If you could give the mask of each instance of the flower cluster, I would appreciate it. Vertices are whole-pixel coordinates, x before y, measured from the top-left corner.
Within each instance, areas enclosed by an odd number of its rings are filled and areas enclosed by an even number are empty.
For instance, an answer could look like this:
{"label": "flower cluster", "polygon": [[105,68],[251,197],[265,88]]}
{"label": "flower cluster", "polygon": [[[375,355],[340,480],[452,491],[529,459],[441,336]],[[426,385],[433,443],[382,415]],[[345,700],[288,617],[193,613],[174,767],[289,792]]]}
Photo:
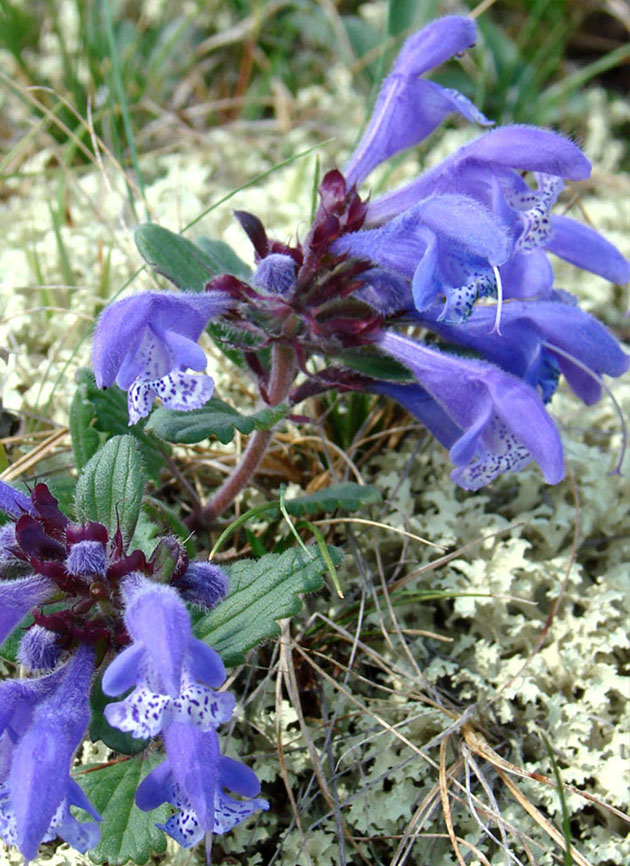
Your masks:
{"label": "flower cluster", "polygon": [[[120,529],[111,537],[102,523],[71,524],[46,486],[38,483],[29,497],[0,482],[0,509],[14,519],[0,528],[0,643],[21,626],[17,660],[31,675],[0,683],[0,839],[18,847],[27,861],[35,857],[40,844],[59,836],[83,853],[98,844],[100,817],[71,773],[73,758],[90,721],[90,691],[96,673],[103,668],[102,687],[106,695],[119,696],[133,687],[131,695],[104,708],[110,725],[139,738],[163,736],[168,758],[143,781],[137,793],[137,806],[148,811],[165,801],[177,810],[162,828],[184,847],[192,847],[208,832],[223,833],[268,803],[257,797],[260,785],[252,770],[220,753],[216,728],[230,719],[236,702],[230,693],[214,691],[226,680],[220,656],[192,636],[186,601],[207,610],[222,600],[227,591],[227,576],[216,565],[190,561],[175,538],[163,538],[149,560],[139,549],[126,553]],[[71,805],[86,811],[93,820],[79,822],[70,811]],[[238,802],[225,793],[224,788],[254,799]]]}
{"label": "flower cluster", "polygon": [[[630,263],[591,227],[551,212],[566,182],[587,179],[591,164],[573,142],[552,131],[521,125],[499,127],[486,132],[407,185],[374,199],[359,190],[374,168],[397,153],[419,143],[453,112],[483,127],[493,125],[464,95],[423,78],[424,73],[475,44],[475,22],[451,15],[430,24],[406,41],[390,74],[384,80],[367,128],[345,169],[328,171],[319,188],[320,204],[305,240],[292,246],[270,239],[260,221],[250,213],[235,213],[255,249],[256,269],[249,281],[226,274],[212,279],[201,297],[188,293],[145,294],[122,301],[105,311],[96,333],[94,364],[98,383],[129,387],[131,423],[149,412],[154,393],[169,407],[196,408],[206,401],[209,389],[189,379],[183,368],[201,369],[204,361],[190,346],[210,316],[227,321],[265,401],[294,403],[330,388],[385,394],[399,400],[450,450],[455,483],[477,490],[505,471],[517,471],[535,459],[549,484],[561,480],[564,473],[561,437],[546,408],[562,375],[586,404],[599,399],[605,375],[618,377],[628,369],[628,359],[615,339],[595,318],[580,310],[574,298],[554,286],[550,253],[618,284],[630,279]],[[401,371],[390,379],[371,374],[369,359],[381,355],[399,361]],[[252,343],[258,347],[281,346],[287,351],[276,354],[285,371],[272,368]],[[134,316],[133,340],[120,325],[125,315]],[[300,369],[308,380],[296,387],[287,372]],[[305,365],[314,355],[326,360],[323,365]],[[407,336],[414,327],[429,339]],[[362,348],[359,374],[356,362],[356,348]]]}

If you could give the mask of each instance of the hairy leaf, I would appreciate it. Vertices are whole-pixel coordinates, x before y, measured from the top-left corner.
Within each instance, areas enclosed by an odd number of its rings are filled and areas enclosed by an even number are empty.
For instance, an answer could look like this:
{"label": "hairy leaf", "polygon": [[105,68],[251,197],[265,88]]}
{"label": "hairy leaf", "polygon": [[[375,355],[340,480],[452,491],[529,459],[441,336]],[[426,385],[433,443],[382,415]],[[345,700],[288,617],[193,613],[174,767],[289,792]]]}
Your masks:
{"label": "hairy leaf", "polygon": [[[293,548],[281,554],[268,554],[256,560],[243,560],[227,568],[230,590],[224,601],[215,609],[196,622],[195,634],[219,652],[225,664],[231,666],[242,662],[246,651],[267,639],[277,637],[280,632],[277,620],[298,613],[301,607],[300,593],[319,591],[323,584],[323,574],[328,571],[326,563],[316,547],[309,547],[308,554],[299,548]],[[335,548],[327,548],[336,565],[342,558],[341,552]]]}
{"label": "hairy leaf", "polygon": [[80,384],[75,391],[69,412],[69,426],[76,467],[80,471],[99,448],[103,437],[99,433],[92,425],[95,417],[94,407],[87,394],[87,388]]}
{"label": "hairy leaf", "polygon": [[285,505],[288,513],[294,516],[302,516],[323,511],[330,512],[339,509],[346,511],[354,511],[365,505],[375,504],[381,501],[381,495],[378,489],[370,485],[362,485],[352,482],[345,482],[290,500],[285,500]]}
{"label": "hairy leaf", "polygon": [[166,849],[166,836],[154,824],[167,821],[172,811],[167,803],[150,812],[143,812],[134,804],[135,793],[140,782],[162,760],[159,754],[149,753],[100,768],[96,766],[89,767],[89,772],[77,774],[76,780],[102,817],[99,843],[90,853],[90,858],[99,865],[106,862],[112,866],[121,866],[131,860],[138,865],[148,862],[152,852],[162,855]]}
{"label": "hairy leaf", "polygon": [[87,463],[77,483],[76,494],[76,508],[78,519],[85,521],[93,520],[103,523],[111,534],[115,532],[119,521],[125,545],[131,540],[138,520],[144,487],[145,475],[140,446],[132,435],[112,437]]}
{"label": "hairy leaf", "polygon": [[214,259],[220,266],[219,273],[227,273],[243,279],[248,279],[251,275],[251,269],[236,253],[228,244],[223,241],[202,237],[197,237],[194,242],[195,244]]}
{"label": "hairy leaf", "polygon": [[[99,448],[103,442],[112,435],[133,435],[141,445],[143,457],[148,475],[156,480],[165,461],[164,451],[169,451],[168,446],[164,445],[145,432],[146,421],[142,419],[132,427],[128,426],[127,394],[115,385],[106,389],[98,389],[92,371],[82,367],[77,374],[77,388],[72,405],[70,426],[77,465],[80,470],[87,461],[80,463],[78,458],[84,455],[89,459],[98,450],[88,451],[95,443]],[[75,433],[73,427],[72,414],[73,408],[75,412],[76,424],[90,425],[87,438],[84,442],[81,430],[77,430],[76,436],[78,444],[75,448]],[[89,438],[89,431],[96,431],[100,436],[97,444],[93,438]]]}
{"label": "hairy leaf", "polygon": [[407,368],[393,358],[383,355],[364,347],[360,350],[354,349],[349,349],[339,354],[339,359],[348,367],[375,379],[384,379],[405,382],[414,381],[414,377]]}
{"label": "hairy leaf", "polygon": [[250,271],[228,245],[219,241],[213,241],[204,238],[195,243],[156,224],[143,224],[136,229],[134,237],[138,250],[147,263],[179,288],[185,290],[201,292],[214,276],[224,273],[233,273],[238,276],[246,276]]}
{"label": "hairy leaf", "polygon": [[161,438],[173,443],[192,444],[197,443],[214,435],[224,444],[231,442],[237,430],[244,434],[249,434],[255,429],[269,429],[286,414],[287,408],[283,405],[272,408],[264,408],[249,415],[243,415],[231,406],[218,398],[213,397],[206,405],[197,410],[185,412],[159,408],[153,412],[146,428]]}

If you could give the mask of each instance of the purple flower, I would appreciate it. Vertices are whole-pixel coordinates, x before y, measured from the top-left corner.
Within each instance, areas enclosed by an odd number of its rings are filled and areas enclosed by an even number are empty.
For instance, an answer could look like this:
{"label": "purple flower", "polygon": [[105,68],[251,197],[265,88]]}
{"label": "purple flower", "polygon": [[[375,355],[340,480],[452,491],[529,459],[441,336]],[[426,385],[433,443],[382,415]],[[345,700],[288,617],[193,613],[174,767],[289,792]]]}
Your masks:
{"label": "purple flower", "polygon": [[26,513],[33,513],[33,505],[29,497],[3,482],[0,480],[0,510],[16,519]]}
{"label": "purple flower", "polygon": [[17,845],[27,861],[34,858],[41,843],[59,836],[83,853],[98,842],[99,831],[95,822],[79,823],[70,812],[70,806],[78,806],[98,821],[99,816],[69,773],[74,752],[81,741],[90,718],[89,689],[94,663],[93,650],[81,645],[64,665],[43,678],[28,680],[11,680],[0,683],[0,836],[9,844]]}
{"label": "purple flower", "polygon": [[[208,832],[225,833],[256,811],[269,809],[268,802],[256,796],[260,790],[260,784],[254,772],[238,761],[220,755],[217,734],[212,730],[204,732],[188,725],[176,723],[170,726],[163,732],[168,758],[148,775],[139,786],[136,797],[138,807],[148,812],[164,802],[170,802],[178,811],[164,824],[159,826],[186,849],[195,846]],[[236,800],[224,792],[224,787],[240,795],[254,798],[246,801]]]}
{"label": "purple flower", "polygon": [[434,21],[408,39],[402,47],[391,73],[384,80],[367,128],[343,173],[349,186],[360,184],[375,166],[397,153],[418,143],[427,136],[452,112],[457,112],[473,122],[485,125],[492,123],[465,97],[459,91],[444,88],[419,76],[473,45],[477,36],[474,21],[463,17],[449,16]]}
{"label": "purple flower", "polygon": [[552,216],[553,231],[546,246],[549,251],[578,267],[599,275],[612,283],[623,284],[630,280],[630,263],[614,245],[604,239],[593,229],[566,216]]}
{"label": "purple flower", "polygon": [[387,396],[395,400],[405,407],[408,412],[418,419],[429,432],[443,445],[449,449],[461,436],[463,431],[453,420],[441,405],[433,399],[427,391],[419,385],[380,381],[370,386],[370,392]]}
{"label": "purple flower", "polygon": [[512,241],[504,225],[485,207],[471,198],[460,195],[444,194],[423,200],[381,227],[344,235],[332,245],[333,252],[348,254],[354,258],[369,260],[385,270],[411,278],[411,290],[415,307],[421,311],[431,306],[438,297],[446,297],[441,317],[448,322],[461,322],[467,318],[477,297],[497,294],[496,268],[510,257]]}
{"label": "purple flower", "polygon": [[212,609],[226,596],[229,587],[227,574],[218,566],[209,562],[195,561],[190,561],[184,574],[176,583],[177,590],[181,593],[185,600],[206,610]]}
{"label": "purple flower", "polygon": [[224,832],[256,810],[267,807],[266,801],[255,799],[246,803],[234,801],[220,789],[223,784],[239,793],[254,797],[259,791],[259,783],[252,771],[234,761],[220,757],[215,727],[231,718],[235,703],[232,694],[211,691],[225,680],[225,671],[219,656],[211,649],[193,637],[186,607],[173,588],[153,584],[139,576],[130,575],[121,588],[125,601],[125,623],[133,643],[111,663],[103,678],[102,687],[106,694],[119,695],[134,685],[134,691],[124,701],[107,705],[104,712],[110,724],[137,737],[147,737],[162,733],[168,758],[148,776],[138,789],[137,804],[147,811],[167,800],[179,810],[162,828],[186,848],[196,844],[206,832]]}
{"label": "purple flower", "polygon": [[[549,483],[558,483],[564,476],[562,447],[558,433],[535,390],[515,377],[487,363],[448,355],[425,347],[407,338],[389,333],[382,333],[375,342],[385,352],[405,364],[457,428],[461,429],[461,435],[450,447],[450,456],[456,467],[450,478],[464,488],[476,490],[506,471],[519,471],[533,459],[537,461]],[[442,428],[448,431],[442,416]],[[387,392],[387,385],[381,384],[382,390]]]}
{"label": "purple flower", "polygon": [[630,360],[617,341],[599,321],[576,306],[558,301],[540,301],[534,302],[512,301],[504,306],[501,322],[501,334],[491,332],[495,316],[494,309],[487,307],[477,308],[464,325],[447,325],[426,313],[421,318],[422,323],[449,341],[473,349],[503,369],[516,375],[535,387],[540,387],[544,399],[548,401],[553,393],[560,371],[564,374],[575,393],[589,406],[601,398],[600,378],[603,374],[618,377],[628,370]]}
{"label": "purple flower", "polygon": [[193,293],[167,293],[148,292],[115,303],[106,309],[99,320],[94,337],[93,362],[96,381],[99,387],[109,387],[115,382],[124,390],[128,390],[129,425],[148,415],[155,396],[160,398],[164,406],[172,409],[189,410],[199,408],[211,397],[214,385],[213,379],[208,375],[196,376],[187,371],[187,367],[198,372],[206,368],[206,357],[197,342],[209,320],[227,310],[233,303],[226,294],[217,292]]}
{"label": "purple flower", "polygon": [[2,643],[32,609],[53,597],[57,588],[52,580],[40,575],[31,575],[27,577],[0,581],[0,643]]}
{"label": "purple flower", "polygon": [[[551,297],[553,273],[544,251],[549,251],[570,262],[616,283],[626,283],[630,278],[630,263],[617,249],[592,229],[567,217],[551,215],[551,210],[564,186],[563,179],[580,180],[590,176],[590,163],[576,145],[556,133],[530,126],[517,125],[495,129],[460,149],[450,157],[409,184],[377,199],[368,205],[365,225],[369,227],[386,223],[431,196],[458,194],[474,199],[494,214],[513,241],[510,257],[501,264],[500,273],[505,297]],[[522,177],[522,172],[532,172],[536,187],[529,186]]]}
{"label": "purple flower", "polygon": [[188,612],[185,605],[174,588],[155,584],[138,575],[130,575],[120,587],[125,601],[124,621],[133,643],[114,659],[104,674],[102,687],[105,694],[116,696],[135,686],[133,691],[125,700],[107,705],[104,713],[110,724],[139,738],[155,736],[172,722],[189,723],[206,731],[231,718],[235,703],[232,694],[213,692],[212,688],[220,686],[225,679],[225,669],[219,656],[205,644],[192,636]]}
{"label": "purple flower", "polygon": [[[556,179],[582,180],[590,176],[591,164],[577,146],[557,133],[524,124],[496,128],[457,151],[438,165],[403,187],[377,198],[368,205],[366,225],[379,225],[431,195],[454,193],[471,196],[494,211],[501,208],[500,217],[508,215],[519,224],[517,232],[523,233],[524,221],[518,220],[519,212],[533,208],[539,203],[545,211],[556,192]],[[539,175],[538,190],[532,190],[523,183],[519,172],[532,172]]]}

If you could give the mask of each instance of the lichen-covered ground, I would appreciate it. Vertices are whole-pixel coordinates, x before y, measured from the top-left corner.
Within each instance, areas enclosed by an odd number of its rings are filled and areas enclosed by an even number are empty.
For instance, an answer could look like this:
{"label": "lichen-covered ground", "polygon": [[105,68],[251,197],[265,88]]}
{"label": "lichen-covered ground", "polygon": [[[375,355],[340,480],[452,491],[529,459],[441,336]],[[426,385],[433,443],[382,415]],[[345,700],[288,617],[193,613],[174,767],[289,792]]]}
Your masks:
{"label": "lichen-covered ground", "polygon": [[[385,501],[345,522],[330,520],[321,527],[346,553],[340,576],[346,598],[340,601],[332,590],[305,600],[304,613],[283,626],[283,638],[254,652],[229,681],[240,700],[240,712],[229,732],[229,751],[246,756],[261,779],[272,808],[214,843],[213,862],[291,866],[340,864],[562,864],[562,801],[552,783],[555,764],[565,785],[573,863],[624,866],[630,862],[630,836],[621,813],[630,807],[629,618],[630,590],[630,463],[614,474],[622,445],[621,420],[610,397],[587,409],[563,389],[550,408],[563,431],[568,478],[556,487],[545,486],[535,466],[470,495],[450,483],[448,456],[403,413],[374,401],[348,453],[324,443],[327,429],[316,421],[305,429],[284,427],[260,478],[267,488],[278,484],[277,466],[291,467],[291,485],[309,489],[348,477],[379,486]],[[69,439],[64,431],[77,368],[89,362],[89,327],[113,293],[137,291],[157,282],[142,266],[132,238],[134,219],[120,166],[103,151],[90,167],[60,166],[54,145],[36,130],[24,144],[19,175],[5,181],[0,206],[0,337],[4,408],[27,419],[22,431],[13,437],[8,416],[0,450],[4,480],[54,476],[71,466]],[[140,157],[151,219],[175,231],[252,178],[320,142],[320,146],[217,205],[188,234],[223,238],[249,261],[249,247],[230,213],[236,207],[254,212],[282,240],[307,230],[316,157],[323,168],[343,161],[364,118],[364,108],[342,67],[332,67],[326,85],[301,90],[286,122],[237,122],[174,142],[162,152]],[[630,111],[595,88],[591,92],[584,148],[596,167],[591,181],[569,188],[562,200],[630,255],[630,176],[618,172],[624,146],[610,138]],[[628,336],[627,297],[605,282],[563,264],[557,280],[621,336]],[[476,134],[461,127],[448,131],[399,166],[385,182],[393,186]],[[250,404],[253,390],[209,342],[219,396],[242,408]],[[46,845],[38,865],[90,862],[63,845]],[[163,864],[202,862],[204,855],[169,848]],[[630,417],[628,379],[612,387],[622,415]],[[213,448],[213,460],[231,465],[234,448]],[[19,117],[19,100],[7,93],[3,108]],[[0,844],[1,866],[21,859]],[[181,452],[184,467],[200,454]]]}

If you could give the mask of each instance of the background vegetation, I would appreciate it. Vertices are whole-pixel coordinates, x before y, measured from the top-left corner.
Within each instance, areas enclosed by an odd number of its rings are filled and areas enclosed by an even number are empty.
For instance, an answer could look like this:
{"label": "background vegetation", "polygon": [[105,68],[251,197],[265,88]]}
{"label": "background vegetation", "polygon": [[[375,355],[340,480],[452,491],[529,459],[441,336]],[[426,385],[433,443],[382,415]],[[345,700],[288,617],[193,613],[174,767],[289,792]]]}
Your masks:
{"label": "background vegetation", "polygon": [[[308,403],[309,427],[284,426],[240,510],[276,496],[281,482],[292,492],[312,492],[345,479],[375,484],[384,499],[359,513],[319,516],[319,529],[346,553],[339,569],[345,600],[331,590],[307,599],[305,613],[283,624],[281,639],[249,655],[231,677],[242,706],[228,748],[253,760],[272,810],[214,843],[213,862],[255,864],[379,864],[630,863],[630,844],[621,811],[628,808],[628,581],[630,493],[626,479],[610,474],[620,447],[619,421],[608,402],[586,411],[563,392],[552,406],[563,427],[570,469],[568,481],[550,490],[533,469],[475,495],[453,489],[445,456],[400,410],[363,395]],[[245,259],[250,254],[230,216],[232,206],[255,211],[279,239],[306,230],[313,180],[319,166],[342,164],[365,120],[378,82],[405,36],[436,15],[454,12],[476,14],[480,35],[478,49],[440,70],[437,79],[463,91],[495,120],[552,126],[582,141],[596,167],[592,180],[569,189],[563,203],[630,254],[630,160],[627,147],[630,113],[620,96],[630,88],[630,14],[625,3],[570,0],[357,3],[328,0],[117,2],[113,0],[0,0],[0,366],[5,378],[0,426],[0,466],[5,480],[47,479],[69,505],[74,482],[67,419],[78,367],[89,362],[89,332],[101,308],[119,292],[165,284],[142,267],[131,233],[146,218],[193,237],[200,233],[229,240]],[[182,447],[155,472],[149,507],[177,532],[176,517],[223,478],[243,446],[239,434],[231,445]],[[629,336],[624,292],[565,266],[557,278],[622,337]],[[456,122],[377,178],[378,185],[396,184],[476,134]],[[220,554],[226,560],[285,548],[293,539],[284,520],[243,529]],[[254,393],[245,375],[208,342],[216,370],[218,395],[250,412]],[[84,862],[64,845],[47,845],[41,863]],[[170,847],[162,863],[203,860]],[[578,787],[582,795],[530,778],[534,773]],[[215,536],[190,539],[191,553],[209,551]],[[629,416],[628,387],[621,382],[614,391]],[[1,848],[0,864],[19,862]],[[85,761],[107,757],[87,747]]]}

